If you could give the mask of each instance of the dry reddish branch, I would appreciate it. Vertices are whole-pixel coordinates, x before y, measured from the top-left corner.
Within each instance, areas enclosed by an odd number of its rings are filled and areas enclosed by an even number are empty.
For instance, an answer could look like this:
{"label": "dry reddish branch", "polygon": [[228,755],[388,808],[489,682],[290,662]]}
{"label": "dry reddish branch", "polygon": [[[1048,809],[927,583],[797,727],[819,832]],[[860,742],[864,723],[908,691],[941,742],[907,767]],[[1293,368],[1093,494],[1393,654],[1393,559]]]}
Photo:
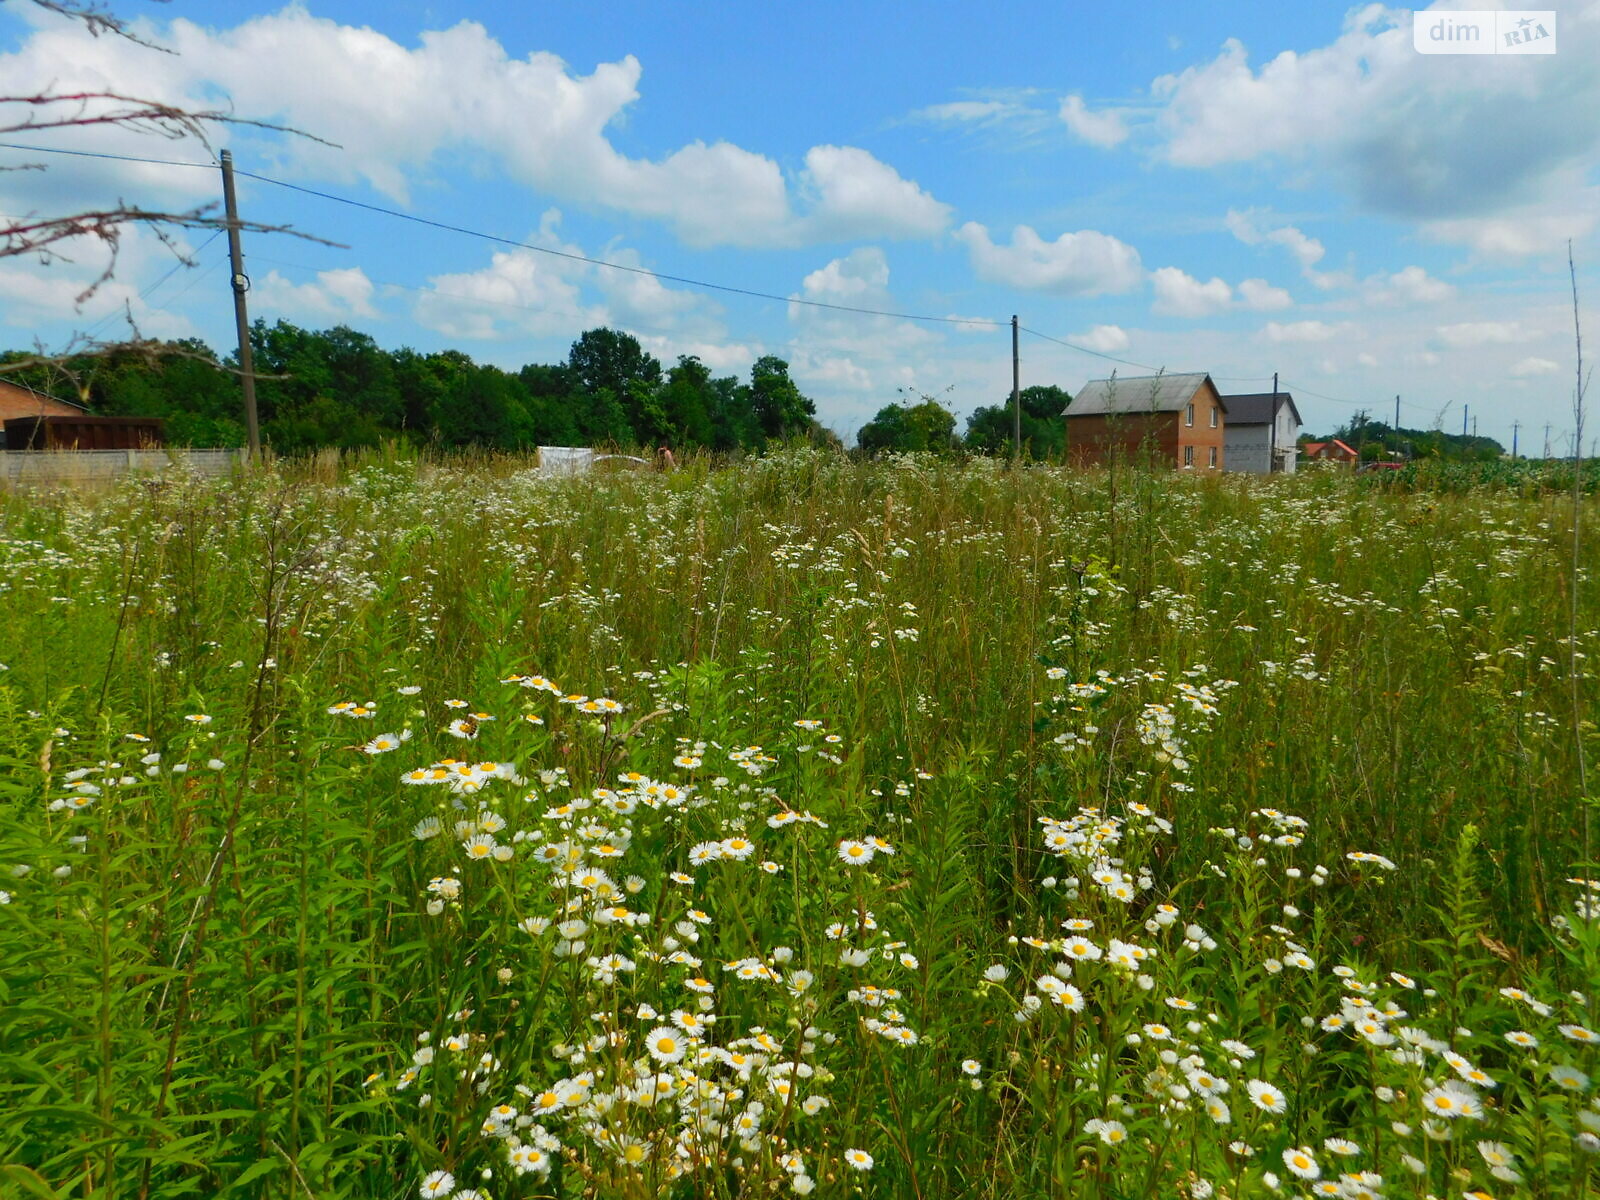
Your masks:
{"label": "dry reddish branch", "polygon": [[111,125],[173,139],[195,138],[209,148],[206,126],[223,124],[292,133],[327,146],[335,144],[282,124],[240,117],[226,110],[191,110],[158,101],[108,91],[88,92],[46,92],[29,95],[0,96],[0,112],[8,105],[24,105],[29,109],[26,119],[14,119],[8,124],[0,124],[0,134],[36,132],[69,127],[76,128]]}

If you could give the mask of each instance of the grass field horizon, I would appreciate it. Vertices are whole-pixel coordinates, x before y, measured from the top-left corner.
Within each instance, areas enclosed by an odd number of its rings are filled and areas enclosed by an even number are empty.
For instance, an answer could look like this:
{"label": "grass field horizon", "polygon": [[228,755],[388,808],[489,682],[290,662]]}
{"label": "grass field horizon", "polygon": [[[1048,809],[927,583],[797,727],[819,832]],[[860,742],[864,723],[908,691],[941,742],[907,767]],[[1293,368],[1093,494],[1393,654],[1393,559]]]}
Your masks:
{"label": "grass field horizon", "polygon": [[795,448],[736,465],[550,480],[515,459],[437,461],[382,455],[203,480],[0,497],[0,1191],[42,1197],[593,1197],[809,1195],[918,1197],[1587,1196],[1597,1185],[1600,897],[1590,826],[1600,614],[1592,571],[1599,506],[1586,495],[1575,548],[1572,492],[1466,475],[1378,482],[1329,471],[1263,479],[901,456],[871,462]]}

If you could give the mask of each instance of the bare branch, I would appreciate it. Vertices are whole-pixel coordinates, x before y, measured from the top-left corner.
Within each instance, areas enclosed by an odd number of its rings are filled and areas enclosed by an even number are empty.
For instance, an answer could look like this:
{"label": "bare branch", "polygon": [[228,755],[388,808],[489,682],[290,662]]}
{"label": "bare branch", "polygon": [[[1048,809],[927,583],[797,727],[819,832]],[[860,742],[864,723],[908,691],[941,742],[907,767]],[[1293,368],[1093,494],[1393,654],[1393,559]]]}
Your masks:
{"label": "bare branch", "polygon": [[[194,138],[210,149],[207,125],[239,126],[292,134],[325,146],[340,148],[337,144],[295,128],[278,123],[241,117],[221,109],[189,110],[167,103],[110,91],[57,93],[48,91],[31,95],[0,95],[0,112],[5,105],[26,105],[31,110],[26,119],[0,125],[0,135],[46,131],[54,129],[111,125],[175,140]],[[38,111],[56,105],[73,106],[74,111],[58,112],[52,110],[41,117]],[[96,103],[112,106],[100,111],[91,111]]]}
{"label": "bare branch", "polygon": [[38,7],[69,19],[80,21],[91,35],[96,37],[107,34],[122,38],[139,45],[166,53],[174,53],[167,48],[147,40],[134,33],[126,22],[116,16],[98,0],[32,0]]}
{"label": "bare branch", "polygon": [[[172,239],[172,229],[227,230],[230,224],[224,217],[209,215],[215,204],[182,212],[148,210],[120,204],[114,208],[54,217],[34,217],[30,215],[0,225],[0,259],[33,254],[41,264],[70,260],[59,248],[63,242],[82,237],[96,238],[110,253],[104,271],[75,298],[80,306],[114,276],[124,229],[130,225],[147,227],[181,259],[185,257]],[[334,248],[349,248],[345,245],[297,230],[289,225],[242,221],[236,223],[239,230],[267,234],[285,234]]]}

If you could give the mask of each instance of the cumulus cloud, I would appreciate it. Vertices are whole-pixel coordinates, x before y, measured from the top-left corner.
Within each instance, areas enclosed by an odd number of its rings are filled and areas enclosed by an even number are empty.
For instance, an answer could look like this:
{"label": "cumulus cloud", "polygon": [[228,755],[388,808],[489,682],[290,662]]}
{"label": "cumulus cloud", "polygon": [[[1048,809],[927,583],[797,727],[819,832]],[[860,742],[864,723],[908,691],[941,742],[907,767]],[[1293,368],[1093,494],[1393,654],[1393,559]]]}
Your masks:
{"label": "cumulus cloud", "polygon": [[1126,331],[1115,325],[1097,324],[1086,332],[1072,335],[1067,340],[1076,345],[1103,353],[1110,353],[1128,348],[1130,341]]}
{"label": "cumulus cloud", "polygon": [[1467,322],[1439,325],[1437,329],[1438,340],[1446,346],[1454,348],[1470,347],[1486,343],[1511,344],[1528,340],[1531,336],[1517,320],[1505,322]]}
{"label": "cumulus cloud", "polygon": [[1390,274],[1381,273],[1368,277],[1363,283],[1363,294],[1368,303],[1435,303],[1451,299],[1456,293],[1456,289],[1448,283],[1432,277],[1420,266],[1411,265]]}
{"label": "cumulus cloud", "polygon": [[1242,211],[1230,209],[1225,218],[1226,226],[1236,239],[1247,245],[1274,244],[1286,247],[1303,269],[1309,269],[1324,257],[1325,249],[1321,242],[1306,235],[1296,227],[1289,225],[1262,228],[1262,222],[1271,216],[1252,209]]}
{"label": "cumulus cloud", "polygon": [[[412,314],[419,323],[455,339],[490,340],[534,336],[570,336],[578,329],[615,325],[641,338],[714,341],[724,334],[715,303],[701,294],[669,287],[651,274],[611,269],[526,249],[493,252],[489,264],[477,270],[431,276],[429,288],[416,300]],[[528,238],[529,243],[571,255],[583,255],[582,248],[558,237],[559,211],[546,211],[538,231]],[[636,252],[624,247],[607,250],[608,260],[629,268],[645,266]]]}
{"label": "cumulus cloud", "polygon": [[656,158],[632,157],[618,150],[606,133],[639,99],[643,68],[631,54],[582,74],[548,52],[514,57],[480,25],[469,21],[422,35],[408,47],[370,28],[344,25],[295,5],[216,31],[180,18],[156,35],[178,53],[163,55],[121,39],[89,37],[78,23],[46,22],[0,62],[9,90],[112,90],[153,97],[185,107],[214,107],[221,95],[240,113],[286,123],[338,144],[332,147],[302,139],[241,137],[285,173],[367,185],[403,203],[417,179],[449,169],[465,157],[497,163],[510,177],[546,196],[662,221],[691,245],[797,245],[814,238],[930,236],[948,226],[949,209],[863,149],[832,146],[815,147],[792,182],[773,159],[729,143],[693,140]]}
{"label": "cumulus cloud", "polygon": [[985,226],[970,221],[956,231],[956,237],[967,246],[974,272],[985,281],[1062,295],[1087,296],[1131,291],[1141,283],[1143,274],[1137,250],[1114,237],[1091,229],[1062,234],[1053,242],[1044,241],[1034,229],[1024,224],[1014,228],[1010,246],[995,244]]}
{"label": "cumulus cloud", "polygon": [[1086,106],[1081,96],[1074,94],[1064,99],[1059,110],[1059,116],[1077,138],[1092,145],[1104,148],[1115,147],[1128,137],[1127,127],[1121,115],[1114,111],[1091,112]]}
{"label": "cumulus cloud", "polygon": [[1600,219],[1600,187],[1586,185],[1573,176],[1568,183],[1550,185],[1547,199],[1508,207],[1493,215],[1452,218],[1424,221],[1420,232],[1435,242],[1465,245],[1483,259],[1514,259],[1543,254],[1560,254],[1569,239],[1583,239],[1592,233]]}
{"label": "cumulus cloud", "polygon": [[799,223],[806,240],[847,240],[885,236],[902,237],[933,237],[949,225],[952,209],[866,151],[858,148],[827,145],[810,149],[802,177],[802,193],[815,198],[809,214]]}
{"label": "cumulus cloud", "polygon": [[[156,290],[154,283],[141,294],[133,280],[166,276],[173,271],[175,250],[192,259],[195,248],[180,236],[169,250],[147,229],[132,227],[124,232],[116,262],[117,278],[103,278],[109,260],[105,246],[92,237],[71,238],[57,244],[63,258],[45,268],[18,256],[0,261],[0,320],[35,334],[46,322],[60,322],[108,341],[138,336],[173,339],[199,336],[199,331],[187,317],[165,311],[161,305],[200,273],[191,269],[171,274],[166,290]],[[225,274],[219,287],[227,289]]]}
{"label": "cumulus cloud", "polygon": [[1297,322],[1283,323],[1268,321],[1261,332],[1267,340],[1276,343],[1312,343],[1330,340],[1348,332],[1351,327],[1346,323],[1331,324],[1318,320],[1307,320]]}
{"label": "cumulus cloud", "polygon": [[318,271],[314,280],[297,285],[273,270],[263,279],[256,281],[253,291],[257,306],[267,314],[283,314],[294,320],[329,320],[339,322],[354,318],[377,319],[381,315],[371,302],[376,288],[360,267]]}
{"label": "cumulus cloud", "polygon": [[1551,360],[1532,356],[1520,360],[1509,369],[1509,374],[1516,377],[1524,377],[1557,373],[1560,369],[1559,364]]}
{"label": "cumulus cloud", "polygon": [[1153,271],[1151,278],[1155,293],[1153,312],[1190,318],[1207,316],[1227,309],[1232,301],[1232,288],[1217,276],[1203,283],[1176,267],[1164,267]]}
{"label": "cumulus cloud", "polygon": [[1494,246],[1501,253],[1530,253],[1548,247],[1550,239],[1503,226],[1485,226],[1537,201],[1577,215],[1584,174],[1600,163],[1600,76],[1589,68],[1600,46],[1600,24],[1590,10],[1562,23],[1562,53],[1534,72],[1518,57],[1470,56],[1447,60],[1451,70],[1412,49],[1410,12],[1371,4],[1352,12],[1335,40],[1306,52],[1282,51],[1254,68],[1244,43],[1230,38],[1213,59],[1154,80],[1151,91],[1161,108],[1155,125],[1165,140],[1159,154],[1173,165],[1202,168],[1267,159],[1312,170],[1353,194],[1368,211],[1426,222],[1439,239]]}
{"label": "cumulus cloud", "polygon": [[[791,335],[784,353],[801,388],[817,398],[822,418],[840,430],[854,429],[884,405],[895,401],[902,393],[899,389],[939,391],[951,381],[938,378],[944,334],[897,318],[837,311],[791,302],[788,313]],[[890,289],[891,271],[888,257],[879,246],[862,246],[807,273],[791,299],[884,310],[899,307]]]}
{"label": "cumulus cloud", "polygon": [[1246,307],[1256,311],[1275,311],[1292,306],[1293,302],[1289,292],[1285,289],[1275,286],[1260,278],[1250,278],[1242,281],[1238,286],[1240,302]]}

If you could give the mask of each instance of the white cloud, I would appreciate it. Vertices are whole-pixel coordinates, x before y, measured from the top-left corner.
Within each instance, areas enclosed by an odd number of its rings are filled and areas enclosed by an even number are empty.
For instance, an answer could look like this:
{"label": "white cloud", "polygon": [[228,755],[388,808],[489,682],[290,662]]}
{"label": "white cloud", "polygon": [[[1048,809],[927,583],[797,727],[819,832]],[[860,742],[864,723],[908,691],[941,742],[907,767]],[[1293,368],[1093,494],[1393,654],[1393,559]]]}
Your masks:
{"label": "white cloud", "polygon": [[340,322],[355,318],[377,319],[381,315],[372,305],[375,287],[360,267],[319,271],[314,281],[296,285],[274,269],[265,278],[256,282],[253,290],[258,306],[265,314],[289,316],[293,320],[315,319]]}
{"label": "white cloud", "polygon": [[816,197],[809,215],[799,223],[807,240],[846,240],[877,237],[933,237],[948,227],[952,210],[914,183],[901,177],[898,172],[862,149],[827,145],[814,147],[806,154],[806,166],[802,176],[802,193]]}
{"label": "white cloud", "polygon": [[1448,283],[1429,276],[1425,269],[1412,265],[1388,275],[1381,273],[1368,277],[1363,283],[1364,298],[1369,303],[1409,303],[1418,304],[1435,303],[1451,299],[1456,293],[1456,289]]}
{"label": "white cloud", "polygon": [[1225,219],[1228,229],[1239,241],[1252,246],[1264,243],[1282,245],[1289,249],[1303,270],[1308,270],[1325,256],[1325,249],[1321,242],[1304,234],[1294,226],[1286,225],[1265,229],[1261,228],[1261,219],[1271,217],[1254,209],[1242,211],[1230,209]]}
{"label": "white cloud", "polygon": [[1360,366],[1371,368],[1375,368],[1380,365],[1379,360],[1372,354],[1366,352],[1362,352],[1357,355],[1357,361]]}
{"label": "white cloud", "polygon": [[1523,328],[1518,320],[1503,322],[1467,322],[1441,325],[1437,327],[1438,338],[1446,346],[1453,348],[1470,347],[1486,343],[1501,344],[1510,344],[1529,340],[1531,334]]}
{"label": "white cloud", "polygon": [[1306,320],[1292,323],[1267,322],[1262,331],[1267,340],[1276,343],[1310,343],[1326,341],[1345,334],[1350,328],[1348,323],[1329,324],[1319,320]]}
{"label": "white cloud", "polygon": [[[890,317],[838,311],[791,303],[788,310],[791,335],[784,354],[801,389],[817,398],[822,419],[840,431],[852,430],[900,395],[899,389],[937,391],[947,386],[944,332]],[[887,254],[877,246],[862,246],[808,273],[791,299],[883,310],[899,307],[890,289],[891,271]]]}
{"label": "white cloud", "polygon": [[956,231],[956,237],[967,246],[974,272],[985,281],[1063,295],[1086,296],[1130,291],[1141,283],[1142,273],[1138,251],[1114,237],[1091,229],[1063,234],[1052,242],[1046,242],[1029,225],[1019,225],[1013,230],[1011,245],[1003,246],[993,242],[985,226],[970,221]]}
{"label": "white cloud", "polygon": [[1267,159],[1301,172],[1301,179],[1350,191],[1367,210],[1423,222],[1437,237],[1511,253],[1531,253],[1552,243],[1543,230],[1505,225],[1510,215],[1531,206],[1552,207],[1568,218],[1582,216],[1584,179],[1600,162],[1600,76],[1589,67],[1600,48],[1600,24],[1593,5],[1563,18],[1561,52],[1531,72],[1522,58],[1475,56],[1441,59],[1413,52],[1410,11],[1371,4],[1351,12],[1335,40],[1304,52],[1283,51],[1253,69],[1245,45],[1230,38],[1215,58],[1153,81],[1152,94],[1162,106],[1156,125],[1166,139],[1160,155],[1175,165],[1202,168]]}
{"label": "white cloud", "polygon": [[1245,307],[1258,311],[1275,311],[1292,306],[1293,302],[1289,292],[1285,289],[1275,286],[1260,278],[1250,278],[1242,281],[1238,286],[1240,301]]}
{"label": "white cloud", "polygon": [[1175,267],[1164,267],[1153,271],[1151,278],[1155,293],[1153,311],[1169,315],[1194,318],[1210,315],[1228,308],[1232,301],[1232,290],[1226,282],[1216,276],[1204,283]]}
{"label": "white cloud", "polygon": [[[116,263],[116,278],[104,279],[104,271],[110,260],[106,246],[93,237],[76,237],[57,244],[61,259],[45,267],[21,257],[0,259],[0,312],[5,323],[37,334],[46,322],[58,322],[99,340],[114,341],[135,337],[175,339],[198,336],[197,328],[187,317],[165,311],[162,305],[189,282],[196,282],[197,268],[178,270],[164,290],[156,290],[156,280],[174,270],[174,249],[192,259],[193,247],[180,236],[171,250],[146,229],[131,226],[123,231]],[[151,280],[142,296],[136,281],[142,278]],[[218,286],[226,291],[226,275]]]}
{"label": "white cloud", "polygon": [[[692,245],[795,245],[809,238],[931,236],[948,226],[949,209],[862,149],[830,146],[814,147],[792,187],[775,160],[729,143],[693,141],[654,159],[619,152],[606,133],[639,98],[642,66],[632,55],[580,75],[552,53],[513,57],[481,25],[467,20],[443,31],[424,32],[410,48],[372,29],[341,24],[293,5],[219,31],[182,19],[152,34],[177,52],[163,55],[118,38],[92,38],[76,23],[48,22],[0,62],[8,89],[114,90],[192,107],[214,107],[220,94],[234,111],[306,130],[338,146],[236,130],[233,141],[274,162],[277,172],[345,182],[361,181],[404,203],[414,183],[432,172],[455,170],[461,161],[496,163],[518,182],[543,195],[662,221]],[[126,163],[112,179],[137,177]]]}
{"label": "white cloud", "polygon": [[886,254],[878,247],[861,247],[806,275],[801,283],[805,299],[869,307],[864,301],[880,300],[885,296],[889,280],[889,268]]}
{"label": "white cloud", "polygon": [[[430,288],[416,300],[412,316],[421,324],[453,338],[480,340],[573,335],[580,329],[615,325],[635,334],[642,341],[714,343],[726,333],[717,316],[719,308],[704,295],[670,287],[650,274],[606,268],[526,249],[493,252],[489,264],[477,270],[431,277]],[[558,237],[559,211],[548,210],[528,242],[569,255],[583,255],[583,249]],[[610,247],[606,259],[626,267],[644,267],[638,253],[626,247]]]}
{"label": "white cloud", "polygon": [[1129,348],[1130,341],[1126,332],[1117,325],[1097,324],[1086,332],[1069,336],[1066,340],[1076,345],[1103,353],[1109,353]]}
{"label": "white cloud", "polygon": [[1559,364],[1547,359],[1530,356],[1519,361],[1509,369],[1509,374],[1516,377],[1552,374],[1560,370]]}
{"label": "white cloud", "polygon": [[1425,237],[1438,242],[1465,245],[1485,259],[1513,259],[1537,255],[1561,255],[1569,239],[1579,240],[1588,237],[1600,219],[1600,187],[1589,186],[1575,180],[1569,186],[1553,185],[1549,190],[1549,199],[1509,207],[1492,216],[1473,216],[1425,221],[1420,228]]}
{"label": "white cloud", "polygon": [[938,123],[986,123],[1014,111],[1015,105],[1005,101],[989,100],[985,101],[957,101],[927,106],[912,113],[911,118]]}
{"label": "white cloud", "polygon": [[1060,118],[1077,138],[1092,145],[1104,148],[1115,147],[1128,137],[1127,127],[1121,115],[1114,111],[1091,112],[1085,105],[1081,96],[1074,94],[1063,99],[1059,112]]}

